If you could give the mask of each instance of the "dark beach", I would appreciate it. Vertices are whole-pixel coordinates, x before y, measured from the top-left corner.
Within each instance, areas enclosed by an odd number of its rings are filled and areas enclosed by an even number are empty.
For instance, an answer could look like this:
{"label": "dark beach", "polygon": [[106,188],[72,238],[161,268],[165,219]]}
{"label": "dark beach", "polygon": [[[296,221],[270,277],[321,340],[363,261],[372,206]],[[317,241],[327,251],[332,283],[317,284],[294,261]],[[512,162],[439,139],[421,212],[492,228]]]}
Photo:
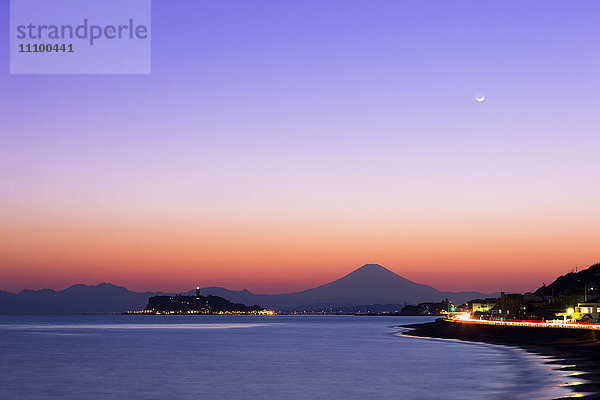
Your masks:
{"label": "dark beach", "polygon": [[552,358],[550,364],[569,365],[563,370],[584,372],[580,377],[585,383],[578,385],[574,388],[577,392],[585,394],[585,399],[600,399],[600,345],[596,331],[585,331],[574,329],[558,329],[483,325],[445,321],[440,319],[435,322],[422,324],[402,326],[410,329],[402,333],[407,335],[432,338],[453,339],[519,347],[527,351]]}

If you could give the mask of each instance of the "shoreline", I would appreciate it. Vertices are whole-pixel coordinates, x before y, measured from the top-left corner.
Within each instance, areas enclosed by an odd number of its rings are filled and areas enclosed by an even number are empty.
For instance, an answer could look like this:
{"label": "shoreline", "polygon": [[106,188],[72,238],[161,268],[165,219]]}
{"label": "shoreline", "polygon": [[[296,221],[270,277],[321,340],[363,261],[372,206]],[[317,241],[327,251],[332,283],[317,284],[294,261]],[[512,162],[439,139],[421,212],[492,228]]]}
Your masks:
{"label": "shoreline", "polygon": [[397,327],[408,328],[400,334],[411,336],[427,338],[452,339],[470,342],[481,342],[490,344],[517,347],[540,356],[552,358],[546,364],[565,365],[561,370],[581,372],[580,378],[586,382],[572,387],[573,390],[584,395],[584,399],[600,399],[600,346],[596,332],[566,329],[555,330],[545,328],[483,325],[446,321],[440,319],[434,322],[420,324],[402,325]]}

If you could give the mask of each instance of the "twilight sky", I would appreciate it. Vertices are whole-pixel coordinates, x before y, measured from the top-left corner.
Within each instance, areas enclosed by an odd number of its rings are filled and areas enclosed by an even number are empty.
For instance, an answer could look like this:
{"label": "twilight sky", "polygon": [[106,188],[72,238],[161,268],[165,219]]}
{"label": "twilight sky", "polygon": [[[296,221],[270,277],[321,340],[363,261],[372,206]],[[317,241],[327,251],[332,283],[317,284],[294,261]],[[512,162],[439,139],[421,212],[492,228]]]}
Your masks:
{"label": "twilight sky", "polygon": [[[0,43],[0,290],[63,288],[75,283],[113,282],[137,290],[186,291],[198,284],[273,293],[302,289],[332,280],[366,263],[379,263],[407,278],[445,290],[530,291],[577,266],[586,267],[600,260],[600,1],[493,1],[237,1],[153,0],[152,75],[8,75],[8,0],[1,0]],[[475,93],[486,94],[484,103],[474,100]]]}

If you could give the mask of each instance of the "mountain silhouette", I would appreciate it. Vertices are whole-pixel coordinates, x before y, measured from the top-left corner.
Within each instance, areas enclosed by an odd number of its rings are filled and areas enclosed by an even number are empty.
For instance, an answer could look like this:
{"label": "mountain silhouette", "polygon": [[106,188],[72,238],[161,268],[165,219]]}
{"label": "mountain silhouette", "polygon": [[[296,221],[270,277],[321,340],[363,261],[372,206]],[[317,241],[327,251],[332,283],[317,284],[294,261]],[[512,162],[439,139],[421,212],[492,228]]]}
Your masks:
{"label": "mountain silhouette", "polygon": [[295,296],[313,300],[324,303],[331,302],[350,304],[399,303],[407,302],[414,303],[442,299],[443,295],[440,291],[429,286],[413,282],[400,276],[378,264],[367,264],[332,282],[294,294]]}
{"label": "mountain silhouette", "polygon": [[[367,264],[336,280],[310,289],[297,292],[273,295],[251,293],[246,289],[235,291],[220,287],[206,287],[199,290],[202,295],[212,295],[222,297],[230,301],[249,305],[256,304],[276,310],[291,311],[326,311],[334,307],[344,307],[377,304],[388,304],[393,305],[416,304],[429,301],[434,302],[449,299],[457,303],[462,303],[475,298],[497,297],[498,293],[485,294],[478,292],[444,292],[427,285],[411,281],[377,264]],[[124,287],[106,283],[91,286],[78,284],[61,291],[46,289],[36,291],[24,290],[18,294],[14,294],[0,291],[0,314],[70,314],[93,313],[111,313],[142,309],[151,296],[173,294],[158,292],[133,292]],[[195,289],[184,294],[195,295]]]}
{"label": "mountain silhouette", "polygon": [[353,305],[384,304],[416,304],[429,301],[437,302],[445,299],[449,299],[457,303],[462,303],[475,298],[497,297],[500,293],[490,293],[486,294],[474,291],[466,292],[453,292],[441,291],[427,285],[414,282],[403,277],[378,264],[367,264],[332,282],[313,288],[297,292],[275,295],[254,294],[245,289],[241,291],[233,291],[219,287],[204,288],[200,290],[202,294],[212,294],[227,298],[233,301],[248,304],[259,304],[266,307],[288,311],[301,310],[326,310],[333,307],[341,307]]}
{"label": "mountain silhouette", "polygon": [[89,285],[77,284],[60,291],[55,291],[50,289],[32,290],[23,290],[17,294],[0,291],[0,314],[84,314],[88,313],[101,314],[143,309],[147,303],[149,297],[157,295],[165,295],[161,292],[133,292],[124,287],[118,286],[108,283],[101,283],[97,285]]}

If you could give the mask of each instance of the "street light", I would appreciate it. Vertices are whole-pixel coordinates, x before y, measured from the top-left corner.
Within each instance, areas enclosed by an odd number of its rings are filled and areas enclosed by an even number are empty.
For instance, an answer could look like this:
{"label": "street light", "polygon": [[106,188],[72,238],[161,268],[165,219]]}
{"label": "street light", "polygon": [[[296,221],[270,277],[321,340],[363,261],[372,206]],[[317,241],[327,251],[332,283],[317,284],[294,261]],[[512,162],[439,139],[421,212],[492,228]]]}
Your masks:
{"label": "street light", "polygon": [[[588,288],[587,284],[584,284],[584,301],[587,302],[587,292]],[[589,290],[592,291],[595,289],[592,287],[590,287]]]}

